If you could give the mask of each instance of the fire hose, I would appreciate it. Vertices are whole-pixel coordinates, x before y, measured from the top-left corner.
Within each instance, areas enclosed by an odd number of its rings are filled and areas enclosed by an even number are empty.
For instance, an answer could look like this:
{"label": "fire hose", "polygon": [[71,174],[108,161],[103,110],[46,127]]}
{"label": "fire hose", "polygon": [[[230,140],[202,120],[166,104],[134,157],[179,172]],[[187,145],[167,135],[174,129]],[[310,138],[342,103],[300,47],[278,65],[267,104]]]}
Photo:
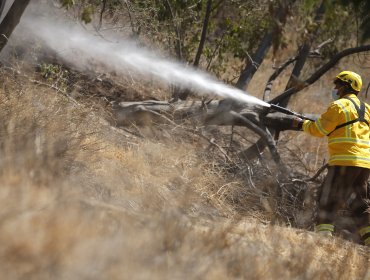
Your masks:
{"label": "fire hose", "polygon": [[302,119],[313,121],[316,121],[313,119],[308,117],[297,113],[293,111],[286,109],[288,108],[281,107],[277,105],[273,104],[270,104],[270,109],[272,109],[279,112],[289,115],[292,115],[298,117]]}

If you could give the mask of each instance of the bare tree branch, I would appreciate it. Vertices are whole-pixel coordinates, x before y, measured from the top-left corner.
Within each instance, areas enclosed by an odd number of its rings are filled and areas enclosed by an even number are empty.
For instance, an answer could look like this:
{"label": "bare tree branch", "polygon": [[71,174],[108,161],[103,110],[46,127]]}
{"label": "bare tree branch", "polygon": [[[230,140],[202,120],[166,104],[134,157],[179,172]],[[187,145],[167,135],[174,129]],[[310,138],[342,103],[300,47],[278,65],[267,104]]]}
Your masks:
{"label": "bare tree branch", "polygon": [[265,126],[261,124],[261,127],[255,124],[247,118],[240,114],[233,111],[229,113],[236,119],[240,121],[245,124],[246,128],[247,127],[260,136],[266,144],[269,149],[271,154],[274,161],[277,165],[282,170],[285,168],[282,163],[281,159],[276,147],[275,142],[272,137],[270,133],[266,128]]}
{"label": "bare tree branch", "polygon": [[[298,56],[296,56],[290,58],[277,68],[275,72],[271,75],[266,85],[264,92],[263,98],[264,102],[269,100],[269,96],[271,92],[273,82],[281,73],[284,69],[292,63],[296,61]],[[318,45],[315,49],[310,51],[309,53],[309,57],[317,57],[322,56],[320,52],[321,48],[328,44],[333,42],[333,38],[329,38],[329,39]]]}
{"label": "bare tree branch", "polygon": [[[239,153],[239,157],[243,159],[252,159],[259,158],[261,154],[266,147],[266,141],[261,137],[258,141],[245,150]],[[271,133],[274,133],[275,130],[271,130],[271,127],[270,129]]]}
{"label": "bare tree branch", "polygon": [[[269,100],[269,96],[272,88],[273,82],[282,72],[289,65],[297,60],[297,56],[290,58],[277,68],[275,72],[271,75],[267,83],[264,91],[263,98],[264,102]],[[317,57],[322,56],[320,52],[321,48],[328,44],[333,42],[333,38],[329,38],[329,39],[325,41],[319,45],[315,49],[310,51],[309,53],[309,57]]]}
{"label": "bare tree branch", "polygon": [[264,101],[268,101],[269,100],[269,96],[271,91],[274,80],[281,74],[286,67],[297,60],[297,56],[293,57],[292,57],[287,60],[275,70],[275,71],[270,77],[267,83],[264,91],[263,98]]}
{"label": "bare tree branch", "polygon": [[224,156],[227,161],[233,163],[233,161],[228,155],[224,148],[223,148],[215,142],[215,139],[213,138],[210,139],[205,136],[202,132],[198,131],[197,131],[196,135],[197,135],[206,140],[211,144],[209,145],[215,146]]}
{"label": "bare tree branch", "polygon": [[333,42],[335,40],[332,38],[330,38],[320,44],[313,50],[310,51],[309,57],[319,57],[323,56],[321,54],[321,49],[326,45]]}
{"label": "bare tree branch", "polygon": [[216,53],[220,48],[222,44],[225,37],[226,33],[224,32],[221,37],[214,49],[211,56],[210,57],[210,58],[207,65],[206,70],[208,71],[211,65],[213,60],[216,56]]}
{"label": "bare tree branch", "polygon": [[338,53],[334,56],[333,56],[331,60],[324,65],[317,71],[310,76],[309,78],[304,81],[304,85],[300,87],[293,87],[285,91],[281,94],[270,101],[269,103],[276,104],[280,103],[282,100],[289,96],[289,97],[293,95],[303,89],[307,87],[315,82],[323,75],[334,66],[338,61],[347,56],[353,54],[363,52],[370,51],[370,45],[362,45],[364,46],[355,47],[346,49]]}
{"label": "bare tree branch", "polygon": [[[248,63],[243,70],[235,86],[240,89],[244,89],[248,84],[257,70],[259,65],[261,64],[267,52],[273,44],[273,40],[276,34],[276,30],[269,30],[264,36],[261,41],[257,49],[251,58],[254,63]],[[287,1],[280,1],[279,8],[275,11],[276,15],[275,16],[277,21],[281,23],[285,23],[289,8],[296,0],[289,0]]]}
{"label": "bare tree branch", "polygon": [[[297,87],[297,82],[300,84],[301,83],[299,79],[302,70],[305,64],[310,53],[312,42],[317,33],[325,11],[325,5],[323,0],[316,12],[314,20],[316,26],[312,32],[308,33],[303,44],[299,49],[296,62],[293,69],[285,90],[287,90],[292,87]],[[281,107],[285,107],[288,105],[290,97],[289,96],[279,102]],[[279,136],[279,132],[276,132],[276,140]]]}
{"label": "bare tree branch", "polygon": [[133,19],[131,13],[131,7],[130,7],[128,2],[127,0],[123,0],[124,3],[126,7],[128,14],[130,22],[132,33],[133,36],[135,37],[139,36],[140,32],[140,26],[136,29],[135,30],[135,25],[133,21]]}

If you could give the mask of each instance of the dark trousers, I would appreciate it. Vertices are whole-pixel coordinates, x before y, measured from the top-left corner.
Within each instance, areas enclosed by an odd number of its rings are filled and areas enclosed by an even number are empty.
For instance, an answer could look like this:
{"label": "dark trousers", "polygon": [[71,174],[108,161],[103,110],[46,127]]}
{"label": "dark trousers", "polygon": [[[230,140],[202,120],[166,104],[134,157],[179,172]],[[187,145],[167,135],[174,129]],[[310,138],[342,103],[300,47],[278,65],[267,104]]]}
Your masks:
{"label": "dark trousers", "polygon": [[318,193],[319,205],[318,219],[317,224],[335,224],[342,217],[346,217],[343,219],[351,220],[351,224],[358,229],[370,225],[370,216],[369,207],[370,191],[368,183],[368,179],[370,174],[370,169],[350,166],[329,166],[327,175]]}

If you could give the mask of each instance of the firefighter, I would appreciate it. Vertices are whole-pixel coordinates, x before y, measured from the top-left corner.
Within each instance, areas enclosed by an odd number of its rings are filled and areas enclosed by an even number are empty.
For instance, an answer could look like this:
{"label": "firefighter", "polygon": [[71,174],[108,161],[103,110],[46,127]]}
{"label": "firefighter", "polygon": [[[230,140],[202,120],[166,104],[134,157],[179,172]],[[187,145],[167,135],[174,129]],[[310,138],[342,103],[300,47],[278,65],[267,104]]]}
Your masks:
{"label": "firefighter", "polygon": [[368,180],[370,173],[370,106],[359,100],[358,95],[362,86],[362,80],[359,75],[351,71],[344,71],[335,76],[332,94],[334,100],[325,112],[315,121],[297,119],[293,121],[293,126],[300,128],[309,134],[316,137],[323,137],[327,136],[329,153],[328,172],[319,192],[319,209],[315,231],[322,234],[332,236],[335,229],[335,222],[342,211],[346,211],[356,227],[364,245],[370,246],[370,214],[369,209],[370,189],[368,185]]}

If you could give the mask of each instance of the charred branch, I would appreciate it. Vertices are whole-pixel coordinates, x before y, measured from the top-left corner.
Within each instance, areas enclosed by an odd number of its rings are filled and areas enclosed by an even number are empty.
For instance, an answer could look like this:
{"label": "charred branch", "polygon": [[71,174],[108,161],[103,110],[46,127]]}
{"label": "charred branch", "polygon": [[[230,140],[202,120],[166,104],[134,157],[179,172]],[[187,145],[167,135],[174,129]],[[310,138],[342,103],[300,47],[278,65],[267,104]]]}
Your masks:
{"label": "charred branch", "polygon": [[[291,121],[295,117],[276,112],[269,112],[266,114],[266,108],[257,106],[244,107],[237,112],[231,108],[222,106],[219,100],[212,100],[206,103],[202,101],[181,101],[174,103],[163,101],[151,101],[133,102],[121,102],[113,107],[116,122],[118,126],[126,125],[132,123],[143,123],[152,122],[154,118],[156,122],[163,123],[163,121],[176,122],[188,120],[200,122],[206,125],[233,126],[243,126],[251,129],[243,118],[247,119],[257,126],[265,126],[269,128],[284,130],[294,130],[291,126]],[[157,120],[159,116],[163,120]],[[143,122],[143,118],[147,120]],[[258,134],[260,132],[254,131]]]}
{"label": "charred branch", "polygon": [[[241,109],[237,112],[226,106],[220,106],[220,100],[212,100],[207,103],[203,101],[185,101],[173,103],[162,101],[122,102],[114,106],[114,113],[116,121],[116,125],[121,126],[133,124],[148,125],[155,123],[163,123],[176,125],[176,123],[183,123],[184,121],[197,122],[203,125],[232,126],[240,126],[248,128],[261,138],[259,146],[261,152],[265,147],[268,147],[273,159],[280,168],[284,168],[277,150],[274,139],[271,135],[270,131],[281,130],[294,130],[291,126],[293,117],[279,113],[271,113],[265,114],[266,108],[262,108],[257,106],[245,107]],[[241,153],[242,158],[253,158],[259,154],[248,150]]]}

